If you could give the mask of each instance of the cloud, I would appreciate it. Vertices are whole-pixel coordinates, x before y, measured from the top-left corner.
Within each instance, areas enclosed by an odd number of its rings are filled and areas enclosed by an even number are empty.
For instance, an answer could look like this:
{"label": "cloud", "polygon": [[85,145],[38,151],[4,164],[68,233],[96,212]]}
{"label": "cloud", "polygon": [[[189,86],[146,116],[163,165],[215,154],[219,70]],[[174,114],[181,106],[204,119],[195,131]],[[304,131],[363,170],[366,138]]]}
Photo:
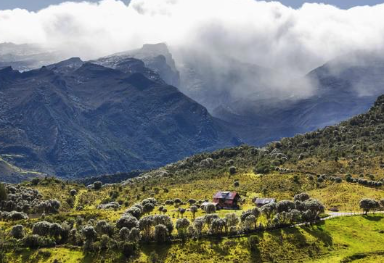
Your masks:
{"label": "cloud", "polygon": [[[229,59],[235,59],[244,63],[253,64],[272,69],[280,74],[282,80],[286,83],[286,77],[296,78],[331,59],[356,50],[375,50],[382,49],[384,45],[384,5],[357,7],[346,10],[323,4],[304,4],[299,10],[287,7],[278,2],[269,2],[249,0],[131,0],[130,3],[114,0],[104,0],[97,3],[73,3],[69,2],[49,7],[37,12],[30,12],[20,9],[0,11],[0,42],[31,43],[38,43],[50,48],[61,50],[70,56],[80,56],[86,60],[121,51],[137,48],[146,43],[166,42],[175,53],[179,64],[195,59],[187,54],[192,54],[204,59],[200,62],[219,68],[224,74],[234,70],[229,66],[219,67],[225,62],[220,59],[225,57],[227,66]],[[313,85],[300,85],[299,91],[309,95]],[[250,85],[249,81],[243,81],[245,86]],[[280,86],[278,81],[271,88]],[[253,87],[243,87],[246,91]]]}

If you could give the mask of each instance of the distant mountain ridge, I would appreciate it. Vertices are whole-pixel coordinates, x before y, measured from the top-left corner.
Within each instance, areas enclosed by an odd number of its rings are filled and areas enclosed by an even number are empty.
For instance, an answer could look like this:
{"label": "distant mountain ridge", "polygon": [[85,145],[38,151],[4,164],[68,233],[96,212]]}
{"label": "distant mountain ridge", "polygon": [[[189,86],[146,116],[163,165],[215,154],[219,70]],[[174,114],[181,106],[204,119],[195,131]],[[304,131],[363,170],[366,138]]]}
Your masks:
{"label": "distant mountain ridge", "polygon": [[195,153],[234,145],[239,143],[235,136],[221,126],[220,122],[211,116],[205,108],[184,95],[176,88],[165,83],[157,73],[145,67],[142,61],[129,57],[113,68],[101,66],[105,61],[85,62],[76,57],[56,64],[21,73],[9,67],[0,70],[0,98],[2,102],[0,109],[0,156],[13,165],[20,168],[68,178],[75,178],[153,168],[175,161]]}
{"label": "distant mountain ridge", "polygon": [[65,58],[60,52],[56,52],[52,50],[47,50],[42,47],[38,45],[30,44],[22,44],[18,45],[13,43],[0,43],[0,68],[10,66],[12,66],[14,70],[26,71],[39,68],[45,65],[52,64]]}
{"label": "distant mountain ridge", "polygon": [[312,96],[305,99],[294,99],[288,98],[277,100],[259,100],[245,99],[236,101],[226,107],[220,106],[213,111],[213,115],[229,123],[229,127],[234,127],[233,131],[247,143],[254,145],[263,145],[269,142],[292,136],[299,133],[304,133],[338,123],[368,110],[380,94],[384,93],[384,58],[373,54],[358,53],[338,58],[310,72],[307,77],[317,84],[317,92]]}

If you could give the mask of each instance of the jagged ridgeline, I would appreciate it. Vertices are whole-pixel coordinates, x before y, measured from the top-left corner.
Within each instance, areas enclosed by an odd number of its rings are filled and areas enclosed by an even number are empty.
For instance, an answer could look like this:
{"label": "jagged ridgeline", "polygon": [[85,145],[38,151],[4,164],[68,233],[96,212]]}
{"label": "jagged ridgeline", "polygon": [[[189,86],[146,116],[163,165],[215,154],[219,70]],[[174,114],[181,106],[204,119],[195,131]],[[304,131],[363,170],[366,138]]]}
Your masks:
{"label": "jagged ridgeline", "polygon": [[384,166],[383,159],[384,133],[384,94],[376,100],[373,106],[367,113],[359,115],[337,125],[290,138],[285,138],[277,142],[270,143],[264,149],[245,145],[216,151],[211,153],[199,154],[141,176],[141,178],[178,175],[186,176],[199,174],[203,177],[210,173],[214,174],[220,171],[228,171],[232,169],[247,171],[251,168],[257,173],[267,173],[273,170],[285,169],[319,174],[324,173],[343,173],[347,174],[376,173]]}

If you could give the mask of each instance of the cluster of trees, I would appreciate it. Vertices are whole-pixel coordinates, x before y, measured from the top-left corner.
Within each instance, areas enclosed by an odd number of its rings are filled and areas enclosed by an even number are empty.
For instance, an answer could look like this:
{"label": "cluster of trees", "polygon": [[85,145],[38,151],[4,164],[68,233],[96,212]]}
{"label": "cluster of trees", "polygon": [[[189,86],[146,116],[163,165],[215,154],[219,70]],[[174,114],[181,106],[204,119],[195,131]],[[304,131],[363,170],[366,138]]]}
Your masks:
{"label": "cluster of trees", "polygon": [[23,187],[19,185],[15,186],[11,185],[0,185],[0,218],[6,220],[20,220],[29,218],[27,215],[33,213],[40,213],[51,214],[58,213],[61,206],[61,203],[57,200],[54,199],[50,200],[42,200],[42,196],[38,190],[29,188]]}
{"label": "cluster of trees", "polygon": [[356,178],[358,179],[352,178],[349,174],[349,177],[347,174],[346,181],[352,183],[357,183],[366,186],[376,187],[380,187],[384,185],[383,184],[381,181],[372,181],[362,178]]}
{"label": "cluster of trees", "polygon": [[379,200],[381,201],[374,200],[376,199],[367,198],[363,198],[362,200],[361,198],[359,205],[360,207],[363,211],[366,214],[371,211],[375,211],[381,208],[382,206],[384,209],[384,199]]}
{"label": "cluster of trees", "polygon": [[[164,243],[169,242],[176,238],[184,239],[191,238],[200,238],[204,235],[234,235],[249,232],[260,229],[277,227],[296,223],[316,220],[325,209],[317,200],[311,199],[306,193],[295,195],[294,201],[281,201],[277,203],[265,205],[260,209],[256,207],[242,213],[240,217],[234,213],[228,213],[223,218],[214,213],[208,213],[204,216],[198,217],[191,220],[182,217],[173,222],[171,217],[163,213],[165,208],[157,203],[156,199],[149,198],[128,208],[123,215],[114,223],[103,220],[98,220],[91,219],[86,222],[83,218],[79,217],[75,220],[68,220],[62,223],[43,221],[33,224],[31,231],[27,231],[22,225],[15,225],[10,232],[10,236],[20,241],[24,246],[33,248],[54,246],[58,244],[69,244],[83,247],[85,251],[92,252],[109,249],[119,249],[127,256],[133,255],[138,249],[140,242],[153,242]],[[268,225],[257,224],[258,220],[263,215],[268,221]],[[189,199],[191,213],[194,206],[197,210],[196,200]],[[161,214],[150,215],[157,205]],[[173,203],[178,203],[182,200],[172,200]]]}

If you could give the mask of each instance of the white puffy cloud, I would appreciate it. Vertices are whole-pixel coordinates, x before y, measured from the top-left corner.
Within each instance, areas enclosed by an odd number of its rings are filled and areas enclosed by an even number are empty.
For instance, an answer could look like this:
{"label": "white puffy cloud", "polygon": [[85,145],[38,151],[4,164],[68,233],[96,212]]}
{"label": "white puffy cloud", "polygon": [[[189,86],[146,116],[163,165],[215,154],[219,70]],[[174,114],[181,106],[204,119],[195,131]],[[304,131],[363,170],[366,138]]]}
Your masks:
{"label": "white puffy cloud", "polygon": [[95,58],[112,53],[140,47],[144,43],[166,42],[175,53],[179,63],[189,54],[197,54],[211,60],[214,65],[219,66],[222,62],[219,57],[235,58],[245,63],[256,64],[296,77],[303,74],[333,58],[355,50],[376,50],[384,47],[384,5],[356,7],[348,10],[339,9],[333,6],[321,4],[305,4],[299,9],[293,9],[285,6],[278,2],[269,2],[250,0],[131,0],[130,3],[116,0],[104,0],[97,3],[82,2],[78,3],[67,2],[59,5],[49,7],[38,12],[30,12],[18,9],[5,11],[0,11],[0,42],[31,43],[39,43],[48,47],[65,51],[68,56],[80,56],[85,59]]}

